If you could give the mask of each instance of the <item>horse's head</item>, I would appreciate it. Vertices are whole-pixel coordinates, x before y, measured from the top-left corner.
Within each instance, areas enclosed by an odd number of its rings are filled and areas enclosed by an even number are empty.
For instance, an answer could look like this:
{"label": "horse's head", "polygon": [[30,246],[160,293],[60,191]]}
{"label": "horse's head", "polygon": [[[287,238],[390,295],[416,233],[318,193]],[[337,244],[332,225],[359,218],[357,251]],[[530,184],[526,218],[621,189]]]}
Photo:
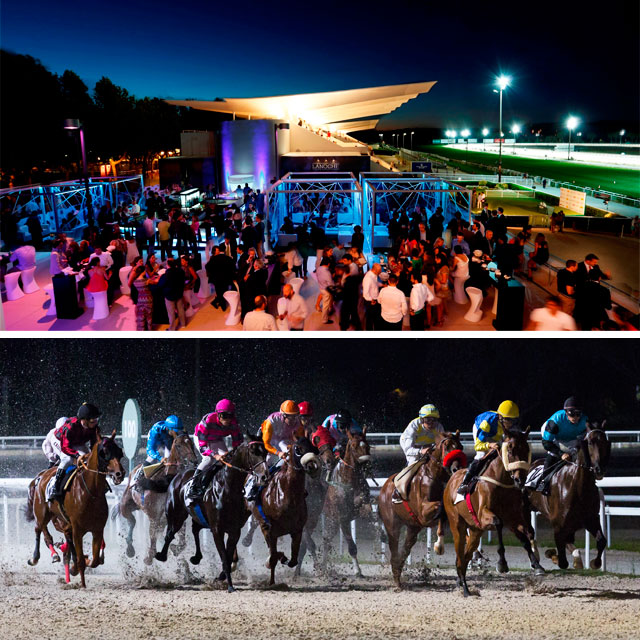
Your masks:
{"label": "horse's head", "polygon": [[592,425],[587,425],[587,432],[584,440],[590,460],[590,465],[593,472],[598,480],[602,479],[609,461],[611,449],[611,444],[604,429],[605,423],[600,424],[596,423]]}
{"label": "horse's head", "polygon": [[259,484],[265,484],[268,479],[268,466],[266,461],[268,453],[262,441],[260,440],[254,440],[242,444],[235,449],[232,458],[233,464],[255,475]]}
{"label": "horse's head", "polygon": [[113,430],[112,435],[101,439],[98,444],[98,470],[108,475],[113,480],[114,484],[118,485],[123,481],[125,474],[124,468],[120,462],[124,454],[121,448],[115,441],[116,430]]}
{"label": "horse's head", "polygon": [[318,456],[320,460],[323,467],[327,474],[331,473],[338,461],[334,452],[332,444],[322,444],[318,449]]}
{"label": "horse's head", "polygon": [[354,432],[348,431],[348,442],[345,451],[344,457],[345,461],[355,467],[370,465],[372,460],[369,443],[366,439],[366,429],[362,432]]}
{"label": "horse's head", "polygon": [[452,474],[460,469],[467,466],[466,456],[462,450],[462,445],[460,441],[460,431],[458,430],[454,433],[447,432],[443,433],[436,432],[435,443],[435,452],[436,458],[440,460],[443,466]]}
{"label": "horse's head", "polygon": [[517,429],[505,430],[505,438],[503,442],[501,451],[502,457],[502,462],[506,471],[510,473],[514,483],[517,488],[521,489],[524,485],[531,462],[531,449],[528,443],[528,435],[531,427],[527,427],[525,431],[515,430]]}
{"label": "horse's head", "polygon": [[291,461],[296,469],[302,470],[313,478],[317,478],[320,474],[322,467],[322,463],[318,455],[318,449],[313,445],[309,439],[305,437],[301,437],[291,446]]}
{"label": "horse's head", "polygon": [[169,464],[174,464],[180,466],[191,467],[197,465],[199,457],[192,439],[187,433],[181,432],[169,431],[170,435],[172,435],[173,439],[172,445],[169,457]]}

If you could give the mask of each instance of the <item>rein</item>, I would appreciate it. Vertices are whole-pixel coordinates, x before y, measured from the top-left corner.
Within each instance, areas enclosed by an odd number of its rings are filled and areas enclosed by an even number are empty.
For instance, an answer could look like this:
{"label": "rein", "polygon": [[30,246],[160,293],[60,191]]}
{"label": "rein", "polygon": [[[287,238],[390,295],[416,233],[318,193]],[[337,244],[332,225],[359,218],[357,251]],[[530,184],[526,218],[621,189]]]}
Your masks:
{"label": "rein", "polygon": [[253,476],[257,476],[255,469],[266,461],[263,460],[250,467],[250,469],[245,469],[232,464],[223,459],[233,453],[229,451],[223,455],[220,460],[226,467],[236,470],[243,473],[250,474]]}
{"label": "rein", "polygon": [[511,471],[520,469],[529,470],[531,463],[532,454],[530,446],[529,449],[528,458],[527,462],[523,461],[519,461],[511,462],[508,461],[508,454],[507,449],[509,443],[505,442],[502,445],[501,452],[502,462],[506,471]]}

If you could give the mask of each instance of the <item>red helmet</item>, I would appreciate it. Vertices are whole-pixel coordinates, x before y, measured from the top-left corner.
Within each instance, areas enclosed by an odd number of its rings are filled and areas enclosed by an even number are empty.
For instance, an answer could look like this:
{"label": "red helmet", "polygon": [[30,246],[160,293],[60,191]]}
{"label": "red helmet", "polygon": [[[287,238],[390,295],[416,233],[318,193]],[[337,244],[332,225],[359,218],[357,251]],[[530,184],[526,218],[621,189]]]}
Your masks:
{"label": "red helmet", "polygon": [[313,410],[311,404],[307,401],[303,401],[298,404],[299,412],[300,416],[312,416],[313,414]]}

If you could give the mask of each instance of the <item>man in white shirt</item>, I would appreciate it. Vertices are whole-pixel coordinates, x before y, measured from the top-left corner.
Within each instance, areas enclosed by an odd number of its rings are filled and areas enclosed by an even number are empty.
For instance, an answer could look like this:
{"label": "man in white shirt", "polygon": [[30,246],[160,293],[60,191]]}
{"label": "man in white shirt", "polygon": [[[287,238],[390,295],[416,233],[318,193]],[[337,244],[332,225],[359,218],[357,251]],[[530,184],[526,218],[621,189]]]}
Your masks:
{"label": "man in white shirt", "polygon": [[90,255],[89,263],[95,257],[99,258],[100,262],[100,266],[107,268],[111,267],[113,264],[113,258],[109,252],[104,252],[100,247],[96,247],[94,253]]}
{"label": "man in white shirt", "polygon": [[254,302],[255,306],[255,310],[248,312],[245,316],[243,324],[243,331],[277,331],[277,328],[274,317],[267,313],[266,312],[267,299],[263,294],[255,297]]}
{"label": "man in white shirt", "polygon": [[388,286],[384,288],[379,292],[378,299],[381,309],[381,313],[380,326],[381,330],[389,330],[402,331],[403,316],[407,314],[408,307],[404,293],[397,288],[398,278],[395,274],[389,274]]}
{"label": "man in white shirt", "polygon": [[364,276],[362,284],[363,296],[365,308],[365,327],[367,331],[374,331],[377,327],[380,316],[380,306],[378,303],[378,297],[380,288],[379,284],[378,277],[382,270],[380,263],[374,263],[370,270]]}
{"label": "man in white shirt", "polygon": [[280,320],[287,318],[289,325],[289,330],[294,331],[304,331],[304,321],[308,314],[305,301],[300,294],[295,293],[293,288],[289,283],[283,286],[283,296],[287,301],[287,307],[283,314],[280,315]]}
{"label": "man in white shirt", "polygon": [[530,315],[530,321],[527,330],[542,331],[576,331],[576,325],[574,319],[567,314],[561,311],[562,305],[561,300],[556,296],[550,296],[547,300],[544,308],[538,308],[533,310]]}
{"label": "man in white shirt", "polygon": [[410,301],[409,305],[410,311],[410,325],[412,331],[423,331],[425,327],[425,305],[435,298],[435,297],[426,285],[422,284],[422,277],[420,273],[412,272],[411,276],[412,288],[410,295]]}
{"label": "man in white shirt", "polygon": [[17,269],[22,271],[35,266],[36,264],[36,250],[34,246],[28,245],[24,245],[19,247],[11,253],[10,262],[18,262]]}
{"label": "man in white shirt", "polygon": [[332,310],[333,302],[333,298],[328,288],[334,285],[334,280],[329,268],[330,260],[327,258],[323,258],[319,266],[316,270],[316,275],[320,291],[320,296],[316,308],[318,309],[320,301],[322,305],[322,320],[323,324],[330,324],[333,322],[329,317]]}
{"label": "man in white shirt", "polygon": [[136,198],[132,198],[132,203],[130,207],[130,215],[135,216],[139,216],[141,211],[140,206],[137,202]]}

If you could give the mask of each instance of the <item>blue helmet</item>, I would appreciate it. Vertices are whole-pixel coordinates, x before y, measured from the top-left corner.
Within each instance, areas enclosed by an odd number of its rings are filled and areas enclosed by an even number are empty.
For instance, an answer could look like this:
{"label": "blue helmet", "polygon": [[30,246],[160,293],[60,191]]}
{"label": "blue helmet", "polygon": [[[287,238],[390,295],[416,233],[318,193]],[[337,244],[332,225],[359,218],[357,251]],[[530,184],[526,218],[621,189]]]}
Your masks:
{"label": "blue helmet", "polygon": [[168,428],[178,432],[183,431],[183,425],[181,419],[175,415],[171,415],[166,418],[165,423]]}

